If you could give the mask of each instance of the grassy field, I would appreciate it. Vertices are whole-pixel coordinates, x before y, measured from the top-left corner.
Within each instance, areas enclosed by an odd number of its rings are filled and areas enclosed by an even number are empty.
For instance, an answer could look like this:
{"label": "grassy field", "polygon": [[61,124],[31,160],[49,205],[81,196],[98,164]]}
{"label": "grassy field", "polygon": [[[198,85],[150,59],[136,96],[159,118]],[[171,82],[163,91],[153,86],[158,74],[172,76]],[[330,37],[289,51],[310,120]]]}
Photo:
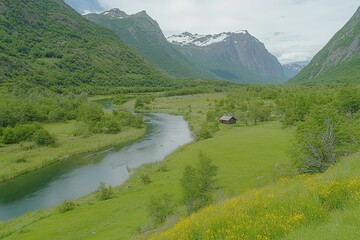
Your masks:
{"label": "grassy field", "polygon": [[293,179],[284,179],[275,184],[260,189],[249,191],[241,196],[228,200],[216,205],[212,205],[180,221],[170,229],[159,234],[153,234],[150,239],[252,239],[284,239],[288,240],[323,239],[360,239],[360,214],[360,179],[359,175],[360,169],[360,153],[342,160],[341,164],[334,166],[324,174],[310,175],[300,175]]}
{"label": "grassy field", "polygon": [[[210,139],[195,142],[181,148],[161,163],[147,165],[136,171],[126,183],[115,189],[115,199],[97,202],[92,195],[76,201],[79,205],[74,210],[64,213],[58,213],[55,208],[37,212],[0,224],[0,238],[9,239],[128,239],[132,236],[144,231],[151,229],[151,223],[146,209],[151,197],[159,196],[165,193],[172,194],[180,203],[181,195],[180,181],[185,165],[194,164],[200,151],[207,154],[219,168],[218,178],[217,182],[220,187],[217,193],[219,201],[225,198],[238,195],[249,189],[260,187],[273,182],[274,165],[287,161],[288,157],[286,153],[293,132],[292,129],[282,129],[279,123],[270,122],[251,127],[225,126]],[[151,178],[151,183],[145,185],[140,179],[141,174],[146,174]],[[177,211],[176,216],[183,215],[184,209],[180,207]],[[173,222],[178,218],[173,216]]]}
{"label": "grassy field", "polygon": [[0,181],[3,181],[49,165],[59,160],[81,153],[86,152],[97,151],[107,146],[125,144],[138,138],[145,133],[145,128],[141,129],[134,129],[130,128],[124,129],[120,134],[98,134],[85,138],[78,136],[72,136],[75,128],[75,121],[70,121],[66,123],[47,124],[43,127],[57,138],[57,147],[39,147],[32,143],[15,144],[6,146],[0,148]]}
{"label": "grassy field", "polygon": [[177,96],[156,98],[148,107],[150,112],[157,112],[166,113],[184,116],[188,122],[191,129],[195,131],[199,128],[202,123],[206,120],[206,114],[209,110],[213,109],[215,104],[215,100],[225,99],[227,93],[209,93],[207,94],[188,95],[182,96]]}

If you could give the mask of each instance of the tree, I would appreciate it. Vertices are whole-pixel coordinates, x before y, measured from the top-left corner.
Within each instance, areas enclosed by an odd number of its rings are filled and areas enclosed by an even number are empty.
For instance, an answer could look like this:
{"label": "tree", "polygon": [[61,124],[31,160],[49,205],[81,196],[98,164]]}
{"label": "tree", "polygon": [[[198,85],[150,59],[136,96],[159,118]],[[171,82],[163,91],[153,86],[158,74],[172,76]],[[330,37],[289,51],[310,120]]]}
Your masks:
{"label": "tree", "polygon": [[218,170],[217,166],[216,166],[211,163],[211,159],[201,152],[199,155],[199,160],[195,167],[190,166],[186,166],[181,180],[181,184],[183,189],[184,196],[183,200],[187,208],[187,211],[189,214],[198,210],[206,206],[211,203],[213,199],[212,195],[216,188],[216,183],[215,178]]}
{"label": "tree", "polygon": [[148,213],[155,223],[163,223],[166,219],[169,216],[174,213],[175,205],[175,204],[174,200],[172,196],[168,194],[165,194],[160,197],[155,198],[151,198],[151,200],[148,206]]}
{"label": "tree", "polygon": [[47,131],[43,129],[40,129],[34,134],[33,139],[35,142],[37,144],[41,146],[47,146],[54,145],[56,142],[56,140],[54,136],[52,135]]}
{"label": "tree", "polygon": [[111,199],[113,196],[113,190],[111,185],[107,187],[105,183],[104,182],[100,182],[97,191],[95,193],[97,199],[100,201]]}
{"label": "tree", "polygon": [[332,124],[328,118],[325,121],[325,127],[326,127],[325,131],[318,135],[310,135],[306,141],[305,146],[305,151],[304,158],[303,162],[299,168],[299,171],[305,173],[319,172],[323,172],[327,170],[331,165],[335,164],[337,159],[336,157],[335,146],[336,148],[335,141],[334,128]]}

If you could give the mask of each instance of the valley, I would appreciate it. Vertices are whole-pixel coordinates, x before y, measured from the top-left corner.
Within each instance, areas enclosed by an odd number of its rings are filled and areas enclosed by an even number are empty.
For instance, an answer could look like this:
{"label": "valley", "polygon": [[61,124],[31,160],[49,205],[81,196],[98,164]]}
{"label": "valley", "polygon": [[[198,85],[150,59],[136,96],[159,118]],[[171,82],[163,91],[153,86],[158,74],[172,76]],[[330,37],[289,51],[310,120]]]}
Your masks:
{"label": "valley", "polygon": [[[307,9],[311,4],[325,10],[315,18],[309,10],[306,18],[298,16],[293,3],[282,3],[282,7],[257,3],[229,6],[229,2],[176,4],[165,3],[160,7],[143,2],[122,8],[118,4],[98,0],[80,1],[66,0],[0,0],[0,239],[206,239],[359,239],[360,172],[360,93],[358,60],[360,55],[360,8],[356,4],[337,6],[297,2],[295,6]],[[340,21],[329,14],[345,14],[341,6],[355,13],[335,35],[328,30]],[[317,37],[321,31],[333,37],[314,53],[320,41]],[[324,20],[327,27],[315,29]],[[314,19],[310,29],[308,19]]]}
{"label": "valley", "polygon": [[[121,186],[114,188],[115,194],[114,199],[98,202],[92,194],[75,201],[80,205],[72,211],[62,214],[58,213],[56,208],[32,213],[32,222],[27,222],[27,216],[12,220],[19,223],[18,227],[22,226],[29,229],[29,234],[11,234],[9,239],[16,238],[26,239],[34,237],[43,238],[49,235],[62,224],[61,229],[66,229],[61,237],[65,239],[74,236],[79,239],[96,238],[111,238],[120,232],[116,229],[121,229],[121,233],[118,237],[126,239],[135,233],[138,228],[147,229],[149,221],[145,207],[151,197],[160,196],[165,193],[171,193],[177,201],[181,199],[181,191],[179,179],[185,166],[195,161],[199,153],[203,152],[213,159],[221,170],[219,178],[222,188],[219,194],[220,199],[239,194],[254,187],[259,187],[274,181],[273,170],[276,163],[286,162],[287,158],[285,153],[292,130],[288,129],[283,130],[278,123],[272,122],[253,127],[224,126],[213,138],[203,141],[192,143],[181,148],[160,163],[146,165],[138,170]],[[223,97],[223,96],[207,94],[190,97],[170,97],[171,101],[178,102],[178,106],[186,106],[189,101],[195,103],[192,107],[196,112],[208,105],[207,99]],[[75,221],[83,221],[87,219],[82,231],[76,228],[72,229],[72,222],[62,220],[69,217]],[[165,103],[169,103],[169,99],[160,99],[152,108],[166,108]],[[97,223],[106,217],[108,227],[96,230]],[[0,237],[10,233],[6,231],[7,227],[6,223],[0,227]],[[141,181],[141,175],[148,175],[152,182],[146,184]],[[254,151],[254,146],[258,146],[262,151]],[[175,111],[180,111],[177,109],[168,109],[164,112]],[[97,212],[96,219],[93,210],[102,209]],[[271,138],[273,145],[267,145]],[[194,115],[193,123],[198,118]],[[50,226],[45,229],[40,226]],[[235,167],[239,171],[232,171]],[[235,148],[237,151],[228,151]],[[53,228],[48,224],[52,222]],[[116,210],[112,208],[118,206]],[[93,231],[97,232],[93,236]]]}

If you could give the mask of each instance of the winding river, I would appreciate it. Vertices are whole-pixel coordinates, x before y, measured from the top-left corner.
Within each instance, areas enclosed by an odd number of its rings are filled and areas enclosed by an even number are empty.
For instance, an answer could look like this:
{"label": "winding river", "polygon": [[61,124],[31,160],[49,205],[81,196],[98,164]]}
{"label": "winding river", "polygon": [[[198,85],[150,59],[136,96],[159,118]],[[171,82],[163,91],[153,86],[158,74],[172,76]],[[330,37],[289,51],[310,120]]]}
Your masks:
{"label": "winding river", "polygon": [[130,169],[134,169],[145,163],[157,162],[162,160],[168,155],[179,147],[193,140],[186,121],[181,117],[164,114],[145,114],[144,119],[147,126],[147,131],[145,135],[133,143],[122,147],[116,147],[92,154],[85,154],[70,158],[53,165],[25,175],[4,183],[0,183],[0,220],[7,220],[23,214],[27,212],[45,208],[55,205],[63,201],[77,198],[95,191],[101,181],[113,186],[121,184],[127,180],[131,173]]}

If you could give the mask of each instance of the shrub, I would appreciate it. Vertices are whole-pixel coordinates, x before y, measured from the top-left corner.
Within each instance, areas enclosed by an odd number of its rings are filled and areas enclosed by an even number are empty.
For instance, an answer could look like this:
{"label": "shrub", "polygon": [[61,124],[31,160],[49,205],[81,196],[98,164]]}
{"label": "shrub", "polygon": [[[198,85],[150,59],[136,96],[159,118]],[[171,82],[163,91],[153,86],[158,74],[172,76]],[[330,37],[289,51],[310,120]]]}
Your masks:
{"label": "shrub", "polygon": [[106,119],[102,124],[102,132],[108,134],[116,134],[120,132],[121,130],[121,128],[119,122],[115,120],[117,119],[112,118]]}
{"label": "shrub", "polygon": [[112,100],[112,104],[113,103],[117,105],[121,105],[125,103],[131,99],[129,96],[123,95],[115,95]]}
{"label": "shrub", "polygon": [[153,100],[154,102],[155,97],[148,95],[143,95],[138,97],[137,97],[135,101],[135,108],[138,109],[145,109],[146,107],[146,105],[150,104]]}
{"label": "shrub", "polygon": [[56,141],[55,137],[52,135],[47,131],[43,129],[39,130],[34,134],[34,135],[33,139],[35,143],[41,146],[48,146],[55,145]]}
{"label": "shrub", "polygon": [[95,193],[97,200],[101,201],[111,199],[113,196],[113,191],[112,186],[106,186],[104,182],[100,182],[97,191]]}
{"label": "shrub", "polygon": [[141,174],[140,178],[141,180],[144,184],[148,184],[151,183],[151,179],[150,179],[149,175],[145,174]]}
{"label": "shrub", "polygon": [[87,125],[83,122],[76,122],[74,132],[73,131],[74,136],[81,136],[85,138],[90,137],[92,134],[90,130],[88,125]]}
{"label": "shrub", "polygon": [[73,210],[75,208],[76,204],[74,202],[70,201],[66,201],[62,202],[58,207],[57,210],[61,213],[67,212]]}
{"label": "shrub", "polygon": [[113,112],[113,116],[115,117],[117,121],[119,121],[121,126],[126,126],[138,128],[141,128],[143,123],[143,119],[142,115],[138,115],[123,111],[118,110],[114,110]]}
{"label": "shrub", "polygon": [[151,200],[149,204],[147,209],[148,209],[149,216],[152,218],[155,223],[163,223],[166,219],[169,216],[174,213],[174,210],[176,205],[172,196],[168,194],[165,194],[160,197],[155,198],[151,198]]}
{"label": "shrub", "polygon": [[31,140],[37,131],[42,129],[41,125],[38,123],[34,123],[30,125],[16,125],[14,128],[10,127],[6,127],[3,131],[3,142],[6,144],[15,144],[19,143],[23,141]]}
{"label": "shrub", "polygon": [[217,132],[219,129],[219,125],[216,121],[216,123],[212,123],[204,122],[201,127],[197,135],[198,140],[201,140],[211,138],[215,132]]}

